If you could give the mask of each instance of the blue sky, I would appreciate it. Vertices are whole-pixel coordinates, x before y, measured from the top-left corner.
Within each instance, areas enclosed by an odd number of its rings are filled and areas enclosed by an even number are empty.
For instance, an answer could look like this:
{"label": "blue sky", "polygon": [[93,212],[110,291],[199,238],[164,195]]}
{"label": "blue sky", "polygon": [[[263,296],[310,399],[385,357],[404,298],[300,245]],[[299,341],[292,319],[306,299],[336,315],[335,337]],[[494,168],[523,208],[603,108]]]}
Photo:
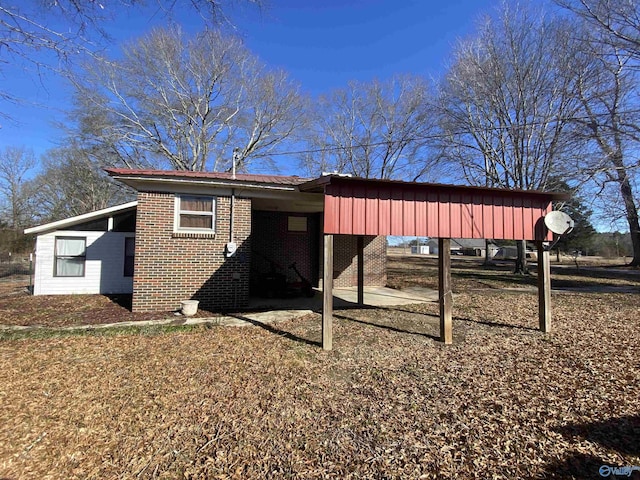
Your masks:
{"label": "blue sky", "polygon": [[[438,76],[445,66],[456,39],[471,34],[478,18],[485,13],[493,13],[496,3],[489,0],[451,0],[445,1],[417,0],[271,0],[268,10],[262,13],[237,5],[231,13],[239,35],[243,37],[248,47],[268,65],[285,69],[304,91],[316,95],[345,86],[349,80],[367,81],[374,78],[385,79],[402,72],[430,76]],[[33,148],[37,155],[61,142],[65,134],[54,124],[64,119],[64,111],[69,104],[70,90],[64,82],[53,74],[26,72],[18,64],[5,67],[2,80],[3,88],[24,99],[24,103],[16,105],[0,102],[0,111],[9,115],[10,119],[0,118],[0,148],[10,145],[25,145]],[[146,12],[136,15],[125,13],[116,21],[106,26],[116,41],[125,41],[142,35],[152,27],[167,21],[161,16]],[[196,30],[200,27],[193,17],[177,15],[187,30]],[[117,52],[117,42],[110,49]]]}

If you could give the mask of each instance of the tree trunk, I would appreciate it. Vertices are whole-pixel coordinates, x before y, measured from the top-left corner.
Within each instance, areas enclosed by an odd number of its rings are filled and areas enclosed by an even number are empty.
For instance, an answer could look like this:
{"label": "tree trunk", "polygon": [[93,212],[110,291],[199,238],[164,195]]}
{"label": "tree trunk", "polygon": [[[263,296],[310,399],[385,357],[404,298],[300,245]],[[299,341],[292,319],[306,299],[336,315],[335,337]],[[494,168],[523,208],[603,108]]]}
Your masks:
{"label": "tree trunk", "polygon": [[618,176],[618,182],[620,186],[620,191],[625,207],[626,220],[628,222],[632,246],[633,257],[630,266],[640,266],[640,223],[637,208],[635,204],[632,188],[623,162],[621,156],[616,155],[613,160]]}
{"label": "tree trunk", "polygon": [[489,248],[490,244],[490,240],[489,239],[485,239],[485,249],[484,262],[484,266],[489,265],[492,263],[492,259]]}
{"label": "tree trunk", "polygon": [[517,257],[515,263],[515,267],[514,274],[528,274],[528,267],[526,257],[526,240],[520,240],[516,242],[517,248]]}

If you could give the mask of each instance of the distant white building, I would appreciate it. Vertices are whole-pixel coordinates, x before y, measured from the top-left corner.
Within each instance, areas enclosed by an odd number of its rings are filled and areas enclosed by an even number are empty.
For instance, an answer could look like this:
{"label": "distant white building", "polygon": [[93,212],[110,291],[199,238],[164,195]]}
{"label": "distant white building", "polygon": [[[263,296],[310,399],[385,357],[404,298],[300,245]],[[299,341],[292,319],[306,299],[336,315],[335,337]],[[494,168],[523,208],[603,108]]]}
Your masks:
{"label": "distant white building", "polygon": [[[474,256],[485,257],[486,241],[483,239],[462,239],[457,238],[451,239],[450,246],[452,254]],[[434,255],[439,253],[438,244],[438,239],[433,238],[426,242],[426,245]],[[489,246],[489,256],[492,257],[499,251],[499,247],[490,241]]]}

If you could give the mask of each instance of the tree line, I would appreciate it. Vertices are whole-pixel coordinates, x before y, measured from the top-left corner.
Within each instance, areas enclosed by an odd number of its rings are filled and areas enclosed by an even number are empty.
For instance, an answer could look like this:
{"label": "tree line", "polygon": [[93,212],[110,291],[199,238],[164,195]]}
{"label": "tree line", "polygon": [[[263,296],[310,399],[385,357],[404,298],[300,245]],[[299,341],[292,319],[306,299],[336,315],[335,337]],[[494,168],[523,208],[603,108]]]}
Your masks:
{"label": "tree line", "polygon": [[[483,17],[474,34],[454,45],[450,63],[439,79],[428,79],[410,74],[351,84],[311,99],[283,70],[271,68],[250,52],[239,38],[220,24],[220,2],[192,2],[199,12],[219,16],[200,32],[189,37],[176,24],[154,30],[124,45],[118,58],[93,52],[65,72],[75,91],[67,125],[69,142],[45,155],[41,174],[24,181],[34,161],[27,149],[7,148],[1,154],[0,186],[4,197],[3,221],[14,227],[100,208],[123,200],[131,193],[109,181],[100,168],[107,166],[227,171],[235,148],[238,170],[276,169],[283,158],[297,158],[299,168],[311,176],[331,170],[363,177],[447,182],[528,190],[566,190],[588,204],[559,206],[570,210],[594,211],[600,223],[608,220],[616,231],[622,221],[630,231],[634,265],[640,265],[640,227],[638,217],[639,120],[640,6],[631,0],[557,0],[546,12],[535,4],[504,2],[496,14]],[[14,48],[28,57],[13,31]],[[82,14],[85,2],[73,1]],[[6,22],[0,21],[0,31],[6,36]],[[66,44],[55,46],[64,54]]]}

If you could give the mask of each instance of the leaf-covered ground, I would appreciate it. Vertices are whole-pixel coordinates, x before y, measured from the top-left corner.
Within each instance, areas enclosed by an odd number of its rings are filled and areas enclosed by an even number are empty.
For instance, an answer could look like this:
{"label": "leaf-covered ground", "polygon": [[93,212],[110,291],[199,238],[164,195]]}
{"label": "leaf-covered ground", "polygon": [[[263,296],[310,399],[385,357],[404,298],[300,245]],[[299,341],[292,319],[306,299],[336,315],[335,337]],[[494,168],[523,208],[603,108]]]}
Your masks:
{"label": "leaf-covered ground", "polygon": [[[3,294],[0,288],[0,325],[19,326],[49,327],[53,328],[71,326],[90,325],[171,318],[175,318],[174,312],[163,311],[131,313],[131,295],[51,295],[35,296],[28,294],[26,288],[14,288],[10,291]],[[199,309],[196,317],[212,317],[220,314],[205,310]]]}
{"label": "leaf-covered ground", "polygon": [[438,343],[437,304],[425,304],[386,309],[339,310],[334,323],[334,351],[320,350],[320,316],[315,314],[262,328],[211,327],[187,331],[21,339],[0,341],[0,479],[134,478],[599,478],[600,466],[640,466],[640,294],[554,293],[553,333],[544,335],[536,330],[537,300],[534,292],[462,291],[459,287],[454,306],[454,345]]}

